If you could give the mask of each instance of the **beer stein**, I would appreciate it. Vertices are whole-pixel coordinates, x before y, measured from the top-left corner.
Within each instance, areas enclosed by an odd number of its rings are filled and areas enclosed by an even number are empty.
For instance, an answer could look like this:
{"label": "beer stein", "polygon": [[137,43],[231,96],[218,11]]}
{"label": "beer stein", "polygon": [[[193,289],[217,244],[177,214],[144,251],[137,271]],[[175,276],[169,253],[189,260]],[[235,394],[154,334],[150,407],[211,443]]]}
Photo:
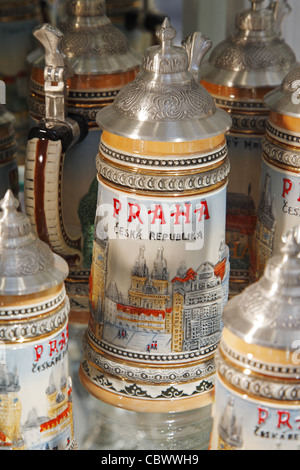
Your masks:
{"label": "beer stein", "polygon": [[18,164],[24,166],[26,153],[27,138],[29,129],[29,118],[27,98],[28,89],[29,75],[26,63],[26,57],[36,46],[32,33],[32,29],[40,23],[40,9],[38,0],[15,0],[7,1],[0,1],[0,39],[2,46],[0,56],[0,78],[5,84],[6,91],[5,96],[6,100],[0,102],[6,105],[8,111],[12,112],[15,118],[15,125],[16,138],[18,145]]}
{"label": "beer stein", "polygon": [[184,47],[172,46],[177,33],[166,18],[158,34],[161,45],[151,47],[145,52],[142,70],[134,81],[121,90],[113,104],[98,113],[97,122],[103,130],[97,162],[99,187],[95,226],[95,233],[90,283],[90,303],[91,317],[84,341],[84,354],[80,369],[80,379],[89,392],[101,401],[130,410],[140,412],[164,413],[190,410],[210,406],[215,375],[214,356],[221,333],[221,316],[228,293],[229,254],[225,241],[226,190],[229,167],[225,134],[231,126],[231,120],[227,113],[217,108],[212,98],[199,83],[199,66],[203,56],[212,43],[200,33],[196,33],[187,40]]}
{"label": "beer stein", "polygon": [[21,450],[71,450],[77,447],[73,432],[72,384],[68,374],[68,324],[69,304],[64,285],[68,272],[67,262],[52,252],[48,246],[37,238],[31,227],[28,217],[17,209],[19,203],[14,197],[12,191],[8,190],[0,203],[0,339],[1,386],[0,393],[0,449]]}
{"label": "beer stein", "polygon": [[294,53],[281,37],[280,24],[288,10],[287,1],[272,1],[269,7],[263,7],[263,0],[251,0],[251,8],[237,14],[236,31],[214,49],[208,62],[203,66],[202,83],[213,96],[217,105],[226,110],[232,117],[233,125],[227,136],[231,168],[228,186],[227,207],[226,240],[230,250],[230,297],[242,291],[251,281],[250,276],[253,236],[256,225],[259,200],[259,186],[261,170],[261,144],[269,111],[263,100],[267,93],[280,85],[283,79],[296,63],[296,58]]}
{"label": "beer stein", "polygon": [[260,198],[257,225],[254,240],[254,251],[253,264],[251,273],[255,282],[262,276],[267,261],[278,249],[282,235],[288,230],[292,228],[299,217],[300,213],[299,205],[300,161],[300,67],[296,66],[286,77],[281,86],[267,95],[265,101],[271,110],[267,124],[265,136],[263,143],[263,160],[260,187]]}
{"label": "beer stein", "polygon": [[[87,322],[88,316],[88,283],[92,253],[92,243],[97,194],[97,188],[95,158],[99,147],[100,132],[95,120],[98,111],[113,101],[119,91],[124,85],[133,80],[139,68],[140,58],[129,46],[125,36],[115,28],[105,14],[105,0],[79,1],[68,0],[66,4],[67,16],[60,24],[60,30],[44,25],[33,32],[45,48],[45,54],[39,54],[38,58],[31,57],[30,116],[41,123],[33,126],[30,132],[25,177],[25,194],[26,212],[30,215],[32,224],[38,231],[40,238],[49,244],[52,249],[68,261],[70,272],[66,285],[71,304],[71,320]],[[46,119],[47,134],[45,137],[45,123],[42,118]],[[40,167],[39,159],[44,161]],[[38,214],[44,214],[42,219]]]}
{"label": "beer stein", "polygon": [[296,226],[283,235],[281,251],[268,260],[264,274],[259,281],[251,285],[241,294],[229,300],[224,310],[224,328],[219,349],[216,356],[217,372],[213,410],[213,430],[210,449],[215,450],[299,450],[299,434],[300,390],[299,377],[300,293],[300,226]]}
{"label": "beer stein", "polygon": [[8,189],[12,190],[14,195],[17,197],[19,192],[19,180],[17,158],[17,145],[14,124],[15,126],[15,117],[11,112],[7,111],[5,107],[0,104],[0,199],[2,199]]}

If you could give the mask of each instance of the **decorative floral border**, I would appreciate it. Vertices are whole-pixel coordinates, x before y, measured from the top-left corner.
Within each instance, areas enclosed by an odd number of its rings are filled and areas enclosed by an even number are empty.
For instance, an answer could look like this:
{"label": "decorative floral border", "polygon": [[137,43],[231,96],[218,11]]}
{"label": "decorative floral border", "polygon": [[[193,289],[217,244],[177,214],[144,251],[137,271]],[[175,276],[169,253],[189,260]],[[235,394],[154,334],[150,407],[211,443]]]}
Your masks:
{"label": "decorative floral border", "polygon": [[165,169],[171,169],[171,170],[179,168],[186,169],[185,167],[189,167],[201,165],[211,165],[225,158],[228,154],[227,146],[226,144],[220,147],[213,153],[206,153],[193,155],[189,158],[185,158],[181,155],[176,158],[176,156],[169,158],[157,158],[149,156],[138,156],[123,152],[122,154],[118,150],[111,147],[106,144],[101,139],[100,146],[100,151],[106,158],[119,161],[125,164],[129,163],[129,164],[143,167],[147,166],[157,168],[161,167]]}
{"label": "decorative floral border", "polygon": [[294,150],[292,151],[275,145],[267,139],[265,138],[262,143],[263,149],[267,157],[271,160],[293,167],[299,169],[300,167],[300,151],[299,153]]}
{"label": "decorative floral border", "polygon": [[186,398],[198,395],[201,395],[214,389],[214,376],[212,380],[203,380],[185,385],[180,384],[180,386],[168,385],[167,386],[157,385],[152,386],[144,384],[141,386],[135,383],[129,383],[125,385],[123,380],[114,379],[108,379],[105,374],[96,369],[89,364],[87,360],[83,360],[80,367],[88,379],[98,387],[117,394],[133,398],[156,400],[169,400]]}
{"label": "decorative floral border", "polygon": [[262,376],[257,376],[250,368],[251,372],[249,375],[244,374],[243,370],[236,367],[224,359],[221,353],[222,349],[221,348],[216,352],[215,360],[219,376],[226,382],[242,393],[246,393],[249,395],[266,399],[287,402],[299,401],[300,397],[300,387],[299,380],[294,379],[294,382],[280,381]]}
{"label": "decorative floral border", "polygon": [[160,193],[191,191],[205,189],[225,181],[229,173],[230,167],[229,160],[226,158],[220,167],[204,172],[199,170],[199,173],[179,176],[168,175],[163,177],[160,170],[158,176],[142,174],[133,174],[132,172],[121,169],[115,168],[102,161],[98,154],[96,161],[98,176],[103,177],[104,179],[120,186],[135,190],[146,191],[156,191]]}
{"label": "decorative floral border", "polygon": [[34,317],[30,320],[26,319],[22,321],[19,319],[13,322],[4,322],[0,327],[0,341],[7,343],[23,342],[35,339],[41,336],[53,334],[53,333],[64,326],[67,323],[70,310],[70,303],[68,297],[65,297],[63,303],[58,306],[52,313],[51,310],[48,314],[41,317],[35,318]]}
{"label": "decorative floral border", "polygon": [[184,352],[160,355],[146,354],[139,352],[134,353],[134,352],[125,350],[109,344],[95,337],[89,328],[86,333],[86,341],[90,343],[94,349],[104,353],[109,354],[124,360],[135,362],[142,362],[160,364],[177,363],[189,361],[193,360],[196,361],[202,358],[205,359],[205,356],[213,354],[218,347],[218,343],[201,349],[202,350],[196,350],[189,352]]}
{"label": "decorative floral border", "polygon": [[249,357],[234,350],[222,339],[220,343],[220,348],[226,355],[230,357],[230,360],[235,362],[240,367],[247,367],[256,372],[261,374],[279,377],[282,377],[294,379],[298,378],[300,374],[300,368],[295,365],[290,366],[286,365],[272,364],[266,363],[256,359],[250,359]]}
{"label": "decorative floral border", "polygon": [[178,383],[182,384],[202,378],[206,378],[215,373],[215,365],[213,357],[209,357],[207,360],[196,364],[191,362],[188,366],[185,364],[176,364],[175,368],[166,363],[160,363],[160,368],[155,367],[151,364],[141,367],[132,363],[128,358],[128,362],[120,361],[116,362],[97,351],[92,348],[87,340],[86,335],[83,341],[83,348],[85,357],[93,367],[102,370],[105,374],[129,381],[154,385],[171,383],[169,384]]}
{"label": "decorative floral border", "polygon": [[51,299],[42,302],[36,303],[27,307],[19,307],[11,305],[0,309],[0,322],[2,318],[6,320],[10,320],[16,317],[20,320],[23,316],[26,319],[31,316],[37,316],[43,315],[57,307],[57,305],[61,304],[65,298],[66,294],[66,290],[64,286],[63,289],[55,296]]}
{"label": "decorative floral border", "polygon": [[274,127],[276,126],[271,125],[270,121],[267,121],[266,129],[268,134],[272,137],[287,144],[287,145],[300,146],[300,136],[298,135],[294,135],[290,133],[282,131],[281,129]]}

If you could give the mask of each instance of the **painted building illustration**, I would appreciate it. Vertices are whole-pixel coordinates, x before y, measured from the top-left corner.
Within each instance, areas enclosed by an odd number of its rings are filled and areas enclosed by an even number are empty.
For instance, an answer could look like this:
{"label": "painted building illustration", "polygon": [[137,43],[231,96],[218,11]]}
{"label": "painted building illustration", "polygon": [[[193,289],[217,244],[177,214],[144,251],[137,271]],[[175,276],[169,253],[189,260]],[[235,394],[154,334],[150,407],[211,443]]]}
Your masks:
{"label": "painted building illustration", "polygon": [[21,417],[22,407],[20,399],[20,386],[18,373],[16,367],[13,371],[9,371],[5,359],[1,357],[0,362],[0,449],[8,449],[12,448],[21,450],[24,449],[25,443],[21,435]]}
{"label": "painted building illustration", "polygon": [[234,398],[229,396],[226,407],[221,417],[218,430],[219,434],[218,445],[219,450],[237,450],[241,449],[243,445],[242,434],[242,426],[241,422],[237,418],[234,407]]}
{"label": "painted building illustration", "polygon": [[166,262],[163,256],[163,250],[159,248],[153,269],[149,274],[145,256],[145,246],[140,246],[139,255],[133,268],[131,274],[131,285],[127,296],[120,294],[116,285],[112,281],[109,285],[106,296],[105,320],[125,330],[129,329],[139,331],[145,331],[155,333],[162,332],[160,333],[171,334],[170,326],[171,326],[170,316],[172,311],[171,306],[171,297],[169,293],[169,275]]}
{"label": "painted building illustration", "polygon": [[71,388],[70,379],[68,379],[62,369],[60,387],[56,387],[52,371],[48,386],[45,392],[47,405],[46,416],[39,416],[36,409],[32,407],[24,423],[21,422],[22,418],[22,396],[20,383],[17,369],[9,372],[6,362],[1,359],[0,368],[0,449],[18,450],[29,449],[59,449],[59,442],[63,442],[67,445],[71,441],[73,434],[73,416],[71,393]]}
{"label": "painted building illustration", "polygon": [[[106,275],[108,262],[109,244],[107,236],[103,229],[103,233],[99,234],[93,244],[93,261],[90,276],[89,297],[90,311],[94,320],[99,326],[101,328],[103,321],[104,310],[106,294]],[[100,217],[96,217],[95,226],[97,226]]]}
{"label": "painted building illustration", "polygon": [[[98,333],[107,342],[121,345],[137,350],[149,351],[156,350],[160,352],[175,352],[197,350],[210,345],[215,344],[219,341],[222,327],[221,322],[222,311],[228,297],[228,281],[229,275],[228,248],[224,242],[220,245],[219,256],[219,262],[215,265],[208,262],[202,263],[197,270],[188,267],[181,263],[174,278],[171,278],[164,252],[163,246],[158,248],[151,264],[147,262],[147,253],[144,245],[140,245],[138,255],[129,274],[130,278],[130,286],[127,292],[123,292],[114,280],[109,280],[103,303],[103,285],[97,285],[97,292],[93,299],[98,300],[98,305],[93,304],[95,321],[104,323],[98,327]],[[105,251],[102,243],[98,249],[97,255],[103,259]]]}
{"label": "painted building illustration", "polygon": [[249,185],[248,194],[238,193],[228,193],[227,198],[226,229],[226,242],[230,250],[230,277],[232,282],[249,282],[250,252],[257,222],[257,215],[254,201],[251,195],[251,185]]}
{"label": "painted building illustration", "polygon": [[266,263],[272,255],[273,251],[274,235],[276,223],[274,194],[272,194],[271,177],[269,173],[267,173],[265,178],[264,187],[260,201],[258,211],[258,217],[254,243],[255,244],[254,249],[253,271],[254,279],[257,280],[263,275]]}
{"label": "painted building illustration", "polygon": [[[174,286],[174,296],[176,312],[176,318],[181,317],[181,327],[176,333],[172,339],[172,350],[178,352],[183,351],[200,350],[202,347],[211,345],[219,341],[221,330],[221,320],[223,305],[222,280],[220,276],[216,276],[215,267],[208,263],[204,263],[196,272],[191,269],[187,270],[184,277],[177,276],[172,282]],[[173,323],[178,326],[176,321]]]}

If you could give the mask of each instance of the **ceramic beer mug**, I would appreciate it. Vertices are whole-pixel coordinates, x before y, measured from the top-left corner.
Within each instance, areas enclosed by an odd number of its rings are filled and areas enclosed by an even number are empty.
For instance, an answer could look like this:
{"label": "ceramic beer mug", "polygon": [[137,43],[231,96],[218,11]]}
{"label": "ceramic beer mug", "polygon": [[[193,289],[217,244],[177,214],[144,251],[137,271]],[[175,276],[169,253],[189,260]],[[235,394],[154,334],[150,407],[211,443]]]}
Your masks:
{"label": "ceramic beer mug", "polygon": [[[98,111],[112,102],[121,88],[135,78],[140,62],[140,56],[130,48],[125,36],[113,26],[105,13],[105,0],[84,0],[71,1],[67,0],[66,5],[67,16],[60,24],[59,30],[46,26],[36,29],[34,34],[45,47],[45,54],[40,53],[37,58],[31,57],[30,113],[32,118],[37,122],[46,117],[48,151],[45,145],[37,151],[37,147],[44,138],[44,122],[30,130],[25,180],[25,197],[27,212],[30,216],[32,224],[39,232],[39,236],[50,245],[53,250],[69,262],[70,273],[66,285],[71,304],[71,319],[86,322],[88,317],[88,283],[92,253],[92,243],[97,194],[95,158],[97,154],[100,137],[100,131],[95,120]],[[79,129],[85,122],[88,130],[87,136],[78,142]],[[45,168],[40,168],[41,176],[37,168],[41,153]],[[45,214],[43,222],[38,216],[39,211]],[[62,138],[65,132],[70,133],[69,138]],[[38,195],[41,185],[44,197]]]}
{"label": "ceramic beer mug", "polygon": [[211,444],[211,450],[299,450],[299,407],[300,386],[299,381],[300,293],[300,225],[286,232],[282,239],[281,252],[268,260],[263,277],[256,283],[249,287],[241,294],[230,300],[224,310],[224,329],[218,352],[216,356],[217,372],[213,410],[214,423]]}
{"label": "ceramic beer mug", "polygon": [[90,298],[91,317],[84,343],[85,353],[81,364],[80,377],[86,388],[99,399],[111,404],[135,411],[155,412],[184,411],[210,404],[214,381],[214,354],[221,332],[221,316],[228,293],[228,250],[225,244],[225,214],[227,178],[229,170],[225,132],[230,128],[231,120],[227,113],[217,108],[212,98],[198,82],[199,63],[212,43],[198,32],[186,42],[186,48],[172,46],[176,33],[166,18],[158,35],[162,45],[149,48],[145,53],[142,70],[136,79],[121,91],[113,104],[98,113],[97,122],[103,130],[97,162],[99,188],[98,205],[96,215]]}
{"label": "ceramic beer mug", "polygon": [[64,450],[76,448],[73,430],[72,384],[68,374],[68,325],[69,301],[66,295],[64,283],[68,273],[67,263],[51,251],[47,245],[38,239],[32,230],[28,217],[16,209],[19,204],[9,189],[0,203],[0,365],[0,410],[0,449],[29,450]]}
{"label": "ceramic beer mug", "polygon": [[278,249],[282,235],[289,229],[293,227],[299,218],[300,211],[299,206],[300,196],[299,192],[300,172],[300,67],[296,66],[283,81],[282,85],[266,96],[265,101],[271,110],[263,143],[263,157],[262,172],[260,184],[260,199],[257,224],[254,240],[254,253],[252,273],[254,281],[262,276],[267,261]]}
{"label": "ceramic beer mug", "polygon": [[11,112],[7,111],[5,107],[0,104],[0,199],[2,199],[8,189],[12,190],[14,195],[17,197],[19,192],[19,181],[17,157],[17,145],[14,125],[15,123],[15,117]]}
{"label": "ceramic beer mug", "polygon": [[265,126],[269,111],[263,99],[268,92],[279,86],[296,61],[295,54],[281,37],[280,28],[281,21],[288,10],[287,1],[272,1],[267,8],[262,0],[251,0],[251,9],[238,13],[236,21],[236,31],[225,40],[215,47],[208,62],[203,65],[202,83],[213,96],[217,105],[226,110],[232,117],[233,125],[227,136],[231,167],[228,188],[226,238],[230,251],[230,296],[235,295],[244,289],[250,282],[250,268],[252,253],[251,247],[256,224],[259,199],[259,190],[261,167],[261,140],[265,131]]}

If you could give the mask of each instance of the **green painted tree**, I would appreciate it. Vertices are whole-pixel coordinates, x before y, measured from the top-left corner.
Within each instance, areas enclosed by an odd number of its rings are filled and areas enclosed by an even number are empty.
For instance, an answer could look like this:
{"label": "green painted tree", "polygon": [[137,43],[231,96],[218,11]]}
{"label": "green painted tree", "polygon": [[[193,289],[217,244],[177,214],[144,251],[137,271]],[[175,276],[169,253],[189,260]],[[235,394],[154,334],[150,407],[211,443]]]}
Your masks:
{"label": "green painted tree", "polygon": [[95,218],[97,203],[97,197],[98,185],[97,178],[95,178],[90,186],[88,193],[81,199],[78,210],[78,214],[80,219],[83,237],[83,268],[90,268],[92,263],[93,244],[94,234],[94,230]]}

